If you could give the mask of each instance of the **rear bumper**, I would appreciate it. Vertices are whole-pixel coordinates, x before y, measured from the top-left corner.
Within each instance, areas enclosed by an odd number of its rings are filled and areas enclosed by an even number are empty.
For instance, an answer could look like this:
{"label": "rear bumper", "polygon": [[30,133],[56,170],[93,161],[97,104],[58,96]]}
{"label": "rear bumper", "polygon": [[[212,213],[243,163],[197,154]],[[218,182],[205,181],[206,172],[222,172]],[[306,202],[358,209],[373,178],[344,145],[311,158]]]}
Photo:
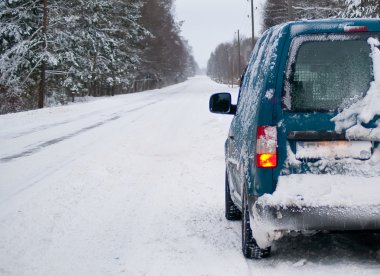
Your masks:
{"label": "rear bumper", "polygon": [[259,201],[251,207],[253,208],[254,220],[258,220],[262,224],[267,225],[274,231],[288,231],[319,230],[327,230],[331,231],[336,230],[380,230],[380,205],[373,205],[349,207],[345,206],[321,206],[317,207],[305,206],[277,206],[261,205]]}

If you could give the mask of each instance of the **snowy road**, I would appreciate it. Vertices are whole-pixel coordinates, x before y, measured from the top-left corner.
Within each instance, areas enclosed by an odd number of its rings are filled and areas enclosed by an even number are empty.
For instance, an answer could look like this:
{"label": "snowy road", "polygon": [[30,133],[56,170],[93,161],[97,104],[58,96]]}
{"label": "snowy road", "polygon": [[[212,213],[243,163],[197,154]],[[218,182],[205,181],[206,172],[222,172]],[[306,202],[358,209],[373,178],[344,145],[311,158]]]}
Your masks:
{"label": "snowy road", "polygon": [[375,234],[325,235],[286,238],[276,243],[270,259],[255,261],[243,259],[240,248],[240,222],[227,222],[224,218],[224,169],[223,146],[231,117],[214,115],[208,112],[208,98],[212,92],[229,90],[226,86],[216,84],[204,77],[198,77],[181,84],[150,92],[100,99],[87,103],[0,116],[0,275],[216,275],[378,275],[380,270],[380,236]]}

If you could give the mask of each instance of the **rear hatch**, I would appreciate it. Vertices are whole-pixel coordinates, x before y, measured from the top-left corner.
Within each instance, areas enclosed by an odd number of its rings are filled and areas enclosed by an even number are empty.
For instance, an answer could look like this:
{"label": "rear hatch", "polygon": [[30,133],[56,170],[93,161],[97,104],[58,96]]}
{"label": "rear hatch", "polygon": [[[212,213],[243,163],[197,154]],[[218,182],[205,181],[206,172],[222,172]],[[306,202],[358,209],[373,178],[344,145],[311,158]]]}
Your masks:
{"label": "rear hatch", "polygon": [[372,113],[363,115],[367,109],[371,109],[370,104],[375,105],[376,97],[368,98],[368,93],[380,94],[380,79],[376,79],[376,68],[380,68],[380,60],[375,57],[378,50],[379,33],[358,33],[304,35],[294,39],[291,48],[286,73],[285,87],[283,95],[283,118],[286,131],[287,158],[281,174],[302,173],[315,173],[320,174],[327,173],[336,174],[367,175],[380,174],[380,169],[374,171],[368,164],[375,161],[380,135],[376,135],[379,117],[376,112],[376,108],[372,108]]}

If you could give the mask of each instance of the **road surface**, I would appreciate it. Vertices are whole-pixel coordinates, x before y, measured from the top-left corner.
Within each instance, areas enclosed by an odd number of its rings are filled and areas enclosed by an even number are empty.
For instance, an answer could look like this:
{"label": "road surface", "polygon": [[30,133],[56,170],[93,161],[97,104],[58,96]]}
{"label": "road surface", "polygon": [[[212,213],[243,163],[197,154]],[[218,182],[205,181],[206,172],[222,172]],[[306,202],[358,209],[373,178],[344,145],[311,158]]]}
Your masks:
{"label": "road surface", "polygon": [[380,268],[380,236],[375,234],[327,235],[288,237],[274,244],[271,258],[258,261],[244,259],[241,253],[240,222],[229,222],[224,219],[224,166],[223,147],[231,117],[208,113],[208,98],[213,92],[231,90],[226,86],[215,83],[205,77],[195,77],[186,82],[159,90],[99,99],[86,103],[0,116],[0,275],[251,275],[378,275]]}

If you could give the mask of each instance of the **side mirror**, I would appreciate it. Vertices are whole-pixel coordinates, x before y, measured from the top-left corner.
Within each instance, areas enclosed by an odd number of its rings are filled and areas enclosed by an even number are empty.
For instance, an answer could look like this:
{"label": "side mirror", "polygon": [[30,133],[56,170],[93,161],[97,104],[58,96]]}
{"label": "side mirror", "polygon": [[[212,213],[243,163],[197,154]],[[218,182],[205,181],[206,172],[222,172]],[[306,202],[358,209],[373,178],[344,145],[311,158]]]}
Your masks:
{"label": "side mirror", "polygon": [[225,114],[235,114],[236,112],[236,105],[232,105],[231,102],[231,94],[227,93],[215,93],[217,94],[213,94],[210,98],[209,106],[210,112],[214,113]]}

